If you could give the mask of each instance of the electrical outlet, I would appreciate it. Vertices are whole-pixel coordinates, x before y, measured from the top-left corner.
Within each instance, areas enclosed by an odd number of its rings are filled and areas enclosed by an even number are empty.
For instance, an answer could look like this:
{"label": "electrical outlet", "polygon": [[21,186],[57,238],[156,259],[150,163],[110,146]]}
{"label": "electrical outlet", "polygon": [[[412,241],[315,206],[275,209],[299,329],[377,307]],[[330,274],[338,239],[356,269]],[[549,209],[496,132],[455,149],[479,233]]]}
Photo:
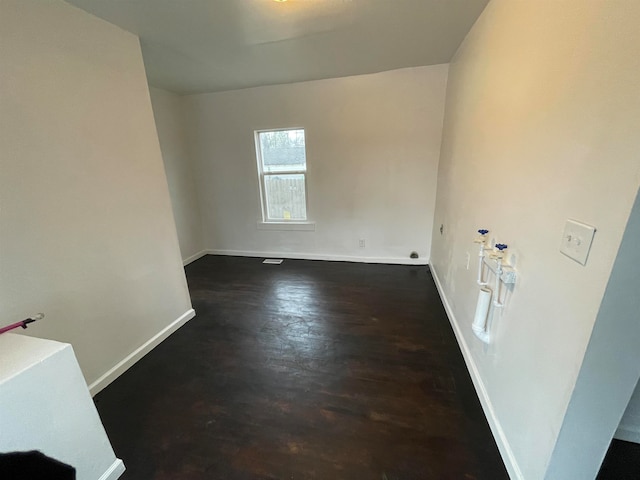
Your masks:
{"label": "electrical outlet", "polygon": [[573,220],[567,220],[563,234],[560,250],[563,254],[585,266],[596,229],[592,226]]}
{"label": "electrical outlet", "polygon": [[359,242],[359,248],[365,248],[366,244],[365,239],[360,239]]}

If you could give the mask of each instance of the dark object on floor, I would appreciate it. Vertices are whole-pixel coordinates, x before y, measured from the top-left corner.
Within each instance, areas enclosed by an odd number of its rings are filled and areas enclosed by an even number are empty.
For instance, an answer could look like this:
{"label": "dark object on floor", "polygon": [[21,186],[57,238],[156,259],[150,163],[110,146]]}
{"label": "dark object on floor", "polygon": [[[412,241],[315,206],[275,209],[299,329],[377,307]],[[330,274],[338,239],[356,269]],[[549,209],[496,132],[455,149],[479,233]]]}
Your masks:
{"label": "dark object on floor", "polygon": [[51,458],[38,451],[30,451],[26,452],[20,452],[0,453],[0,479],[5,480],[76,480],[76,473],[74,468],[59,461]]}
{"label": "dark object on floor", "polygon": [[508,478],[428,267],[289,260],[276,268],[266,268],[260,259],[208,255],[185,268],[196,316],[94,398],[116,453],[128,467],[121,480],[291,480],[345,480],[366,479],[411,480],[504,480]]}
{"label": "dark object on floor", "polygon": [[640,480],[640,444],[614,439],[613,439],[596,480]]}

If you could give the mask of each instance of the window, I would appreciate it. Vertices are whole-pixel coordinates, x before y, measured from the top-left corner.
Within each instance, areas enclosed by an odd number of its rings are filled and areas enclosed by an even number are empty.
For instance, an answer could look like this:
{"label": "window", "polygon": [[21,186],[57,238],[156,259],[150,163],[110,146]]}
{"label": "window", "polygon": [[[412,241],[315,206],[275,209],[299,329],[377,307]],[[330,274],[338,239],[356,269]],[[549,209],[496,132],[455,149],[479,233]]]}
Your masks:
{"label": "window", "polygon": [[297,128],[255,132],[255,138],[261,194],[263,217],[263,222],[303,222],[307,220],[306,201],[306,167],[305,134],[304,129]]}

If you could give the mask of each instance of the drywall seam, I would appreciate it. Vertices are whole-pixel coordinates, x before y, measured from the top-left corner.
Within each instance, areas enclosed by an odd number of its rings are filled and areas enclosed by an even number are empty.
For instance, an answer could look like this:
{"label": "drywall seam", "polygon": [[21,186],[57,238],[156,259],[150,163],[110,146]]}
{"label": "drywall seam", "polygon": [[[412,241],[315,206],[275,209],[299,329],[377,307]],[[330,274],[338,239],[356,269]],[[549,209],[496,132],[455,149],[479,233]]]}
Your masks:
{"label": "drywall seam", "polygon": [[117,480],[124,472],[126,468],[122,460],[117,458],[112,464],[98,480]]}
{"label": "drywall seam", "polygon": [[456,337],[475,388],[497,445],[509,474],[512,479],[519,480],[524,480],[524,477],[511,448],[508,440],[499,420],[495,414],[494,409],[476,365],[454,313],[447,299],[435,268],[432,264],[430,268],[440,297]]}
{"label": "drywall seam", "polygon": [[163,341],[188,321],[194,317],[195,313],[194,309],[190,309],[139,347],[126,357],[115,365],[95,381],[89,385],[89,390],[92,396],[94,396],[107,386]]}
{"label": "drywall seam", "polygon": [[392,257],[370,257],[343,255],[319,254],[292,252],[277,252],[255,251],[243,251],[215,249],[209,249],[206,253],[216,255],[240,256],[251,257],[263,257],[312,260],[337,261],[364,263],[393,264],[410,265],[428,265],[428,258],[420,258],[416,259]]}
{"label": "drywall seam", "polygon": [[183,266],[185,266],[193,262],[206,255],[207,255],[208,251],[206,250],[201,250],[195,254],[190,256],[183,260]]}

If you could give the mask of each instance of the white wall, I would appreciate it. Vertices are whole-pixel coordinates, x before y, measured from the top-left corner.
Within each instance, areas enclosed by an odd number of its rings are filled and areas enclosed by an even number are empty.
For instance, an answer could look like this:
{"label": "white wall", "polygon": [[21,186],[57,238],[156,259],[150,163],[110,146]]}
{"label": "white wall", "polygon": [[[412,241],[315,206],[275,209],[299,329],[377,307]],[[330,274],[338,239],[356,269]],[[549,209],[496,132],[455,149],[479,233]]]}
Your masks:
{"label": "white wall", "polygon": [[138,39],[132,35],[61,1],[3,0],[0,4],[0,227],[0,315],[4,324],[43,310],[47,318],[29,328],[28,334],[72,343],[87,382],[100,388],[136,358],[128,356],[157,335],[163,336],[174,320],[184,321],[192,312],[186,285]]}
{"label": "white wall", "polygon": [[180,96],[162,89],[150,88],[151,98],[156,126],[166,173],[182,258],[185,263],[202,255],[203,248],[201,217],[192,163],[186,133],[186,121]]}
{"label": "white wall", "polygon": [[[405,69],[377,74],[184,97],[191,121],[190,128],[203,221],[205,247],[219,253],[260,254],[322,258],[409,262],[410,251],[417,250],[424,264],[429,256],[447,73],[447,65]],[[306,128],[308,217],[316,223],[315,231],[259,231],[256,224],[262,218],[255,156],[254,129],[301,127]],[[366,248],[359,248],[359,239],[365,239]]]}
{"label": "white wall", "polygon": [[568,478],[595,478],[640,376],[640,323],[637,318],[640,307],[640,273],[638,269],[640,262],[640,195],[637,195],[606,289],[562,426],[544,480],[564,480]]}
{"label": "white wall", "polygon": [[[581,0],[522,2],[495,0],[490,3],[462,45],[450,67],[431,264],[504,459],[513,478],[543,479],[568,405],[640,180],[640,136],[640,97],[638,93],[640,29],[640,3],[622,0],[607,2]],[[476,256],[477,246],[472,243],[477,228],[488,228],[496,239],[510,245],[519,277],[514,290],[508,293],[504,310],[492,319],[492,343],[486,348],[472,335],[471,326],[478,293],[475,268],[466,269],[466,252]],[[586,267],[560,255],[559,247],[565,219],[576,218],[599,228]],[[444,235],[437,230],[444,223]]]}

